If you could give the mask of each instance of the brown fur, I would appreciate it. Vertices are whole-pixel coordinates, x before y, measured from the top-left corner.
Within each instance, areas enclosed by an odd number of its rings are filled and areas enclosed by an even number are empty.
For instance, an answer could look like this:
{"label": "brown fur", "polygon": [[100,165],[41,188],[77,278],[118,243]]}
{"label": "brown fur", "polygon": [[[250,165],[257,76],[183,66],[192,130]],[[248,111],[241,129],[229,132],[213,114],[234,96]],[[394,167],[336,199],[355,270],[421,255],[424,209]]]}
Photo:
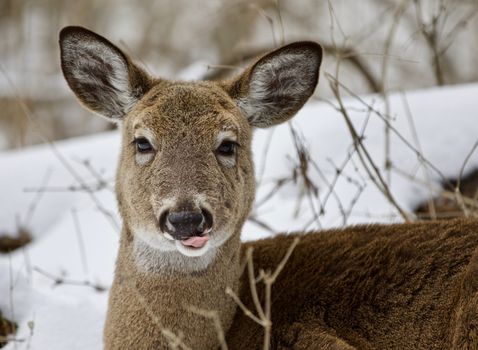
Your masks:
{"label": "brown fur", "polygon": [[[360,226],[303,235],[299,244],[273,287],[272,294],[273,349],[415,349],[478,349],[478,221],[455,220],[450,222]],[[261,349],[263,329],[238,311],[228,335],[228,341],[231,349]],[[254,247],[254,266],[258,269],[272,269],[279,263],[292,241],[293,236],[280,236],[275,238],[246,244]],[[254,310],[249,291],[249,283],[244,275],[242,282],[241,296],[250,309]]]}
{"label": "brown fur", "polygon": [[[187,310],[190,305],[206,310],[220,310],[221,322],[225,329],[229,329],[235,310],[235,306],[224,292],[226,287],[230,287],[237,291],[239,282],[238,263],[238,254],[231,256],[222,255],[213,265],[203,272],[193,273],[157,274],[145,273],[136,269],[131,249],[131,244],[125,244],[123,235],[114,283],[111,289],[105,332],[105,349],[167,349],[172,342],[166,338],[167,334],[162,332],[170,330],[176,335],[184,334],[184,342],[194,349],[214,349],[217,345],[217,337],[216,332],[210,321]],[[240,245],[238,241],[230,240],[226,245],[225,249]]]}
{"label": "brown fur", "polygon": [[[221,322],[227,329],[230,324],[236,307],[224,291],[228,286],[237,291],[238,284],[238,267],[239,234],[253,198],[253,171],[251,162],[247,155],[250,151],[248,142],[243,144],[243,154],[237,158],[237,172],[215,166],[216,160],[210,157],[209,148],[213,141],[211,137],[225,124],[229,122],[238,130],[239,139],[250,140],[250,130],[245,119],[234,118],[233,114],[225,113],[234,106],[224,98],[225,93],[212,84],[199,83],[194,85],[188,84],[176,84],[165,87],[161,85],[151,91],[135,109],[143,110],[146,117],[136,119],[137,123],[148,124],[149,129],[157,131],[158,139],[164,140],[161,151],[163,155],[155,174],[134,166],[134,150],[129,142],[123,142],[123,149],[118,172],[117,191],[120,211],[124,220],[123,234],[114,283],[111,292],[108,316],[105,331],[105,348],[110,349],[149,349],[166,348],[168,343],[160,332],[165,329],[170,330],[175,334],[184,333],[186,344],[194,344],[194,349],[211,349],[217,342],[216,333],[209,320],[187,311],[189,304],[205,310],[221,309]],[[207,196],[209,204],[214,208],[216,225],[227,225],[220,220],[227,220],[236,234],[221,248],[217,260],[205,270],[192,274],[179,271],[174,273],[157,271],[145,273],[137,269],[133,252],[133,238],[128,226],[131,222],[148,221],[154,214],[154,203],[174,191],[180,200],[187,201],[189,192],[199,190]],[[132,123],[126,123],[123,132],[125,140],[130,139]],[[157,196],[152,206],[143,200],[152,192]],[[196,115],[210,114],[210,118],[194,120]],[[164,117],[152,119],[149,110]],[[216,106],[214,111],[203,109],[207,106]],[[175,137],[179,137],[185,142],[178,144]],[[150,315],[156,315],[158,320],[152,319]],[[179,94],[183,99],[176,100]],[[172,138],[167,135],[178,135]]]}
{"label": "brown fur", "polygon": [[[191,312],[190,307],[216,311],[232,349],[255,349],[261,346],[263,330],[236,310],[236,303],[224,292],[228,286],[250,305],[247,281],[240,279],[240,233],[254,198],[254,177],[250,145],[253,128],[271,126],[290,119],[312,94],[317,83],[322,52],[318,44],[307,42],[291,44],[262,57],[238,77],[227,82],[173,82],[150,77],[109,41],[83,28],[70,27],[63,30],[60,37],[63,72],[71,88],[84,106],[122,125],[123,143],[117,176],[116,189],[123,227],[114,282],[111,291],[104,335],[105,349],[162,349],[181,341],[194,349],[212,349],[218,346],[217,333],[210,320]],[[273,288],[273,326],[272,347],[277,349],[430,348],[476,348],[476,271],[477,223],[458,221],[446,224],[437,223],[410,225],[358,227],[340,231],[305,235]],[[189,208],[206,205],[215,220],[209,240],[215,244],[200,257],[187,256],[176,249],[180,243],[168,240],[158,223],[164,209]],[[278,263],[291,241],[291,237],[279,237],[253,243],[256,270],[272,268]],[[240,145],[232,156],[221,156],[217,148],[225,133]],[[141,153],[134,144],[139,137],[146,137],[153,148],[147,153]]]}

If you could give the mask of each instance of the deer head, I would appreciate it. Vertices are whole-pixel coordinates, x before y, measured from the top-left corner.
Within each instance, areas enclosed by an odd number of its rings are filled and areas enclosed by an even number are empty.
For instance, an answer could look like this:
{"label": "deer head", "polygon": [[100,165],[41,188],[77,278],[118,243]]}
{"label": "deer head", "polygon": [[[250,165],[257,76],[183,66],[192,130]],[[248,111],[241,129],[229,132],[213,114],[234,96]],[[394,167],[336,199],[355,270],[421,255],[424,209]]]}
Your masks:
{"label": "deer head", "polygon": [[318,44],[311,42],[299,42],[288,45],[264,55],[237,77],[226,82],[178,82],[152,77],[131,61],[127,55],[106,39],[88,30],[78,27],[66,27],[60,34],[62,70],[69,85],[81,103],[92,111],[120,125],[122,136],[122,149],[117,175],[116,188],[120,213],[123,219],[127,238],[150,250],[181,259],[193,260],[197,269],[205,268],[214,258],[224,243],[234,237],[238,240],[242,226],[248,215],[254,198],[254,177],[251,150],[252,129],[268,127],[287,121],[298,111],[312,94],[317,84],[322,51]]}

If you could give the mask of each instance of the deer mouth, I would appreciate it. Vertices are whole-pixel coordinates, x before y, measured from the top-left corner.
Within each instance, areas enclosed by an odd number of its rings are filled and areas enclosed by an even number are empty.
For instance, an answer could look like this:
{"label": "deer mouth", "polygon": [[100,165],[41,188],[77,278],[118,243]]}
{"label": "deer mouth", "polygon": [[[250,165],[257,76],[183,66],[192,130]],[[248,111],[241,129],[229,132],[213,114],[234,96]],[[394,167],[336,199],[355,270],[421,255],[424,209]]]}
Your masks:
{"label": "deer mouth", "polygon": [[179,248],[183,247],[189,250],[199,250],[208,246],[210,242],[209,243],[210,238],[209,233],[212,231],[209,229],[204,233],[197,236],[193,236],[180,239],[176,239],[170,234],[166,232],[163,233],[164,237],[170,241],[174,242],[177,248],[182,251],[185,249],[179,249]]}
{"label": "deer mouth", "polygon": [[211,235],[213,223],[212,216],[208,210],[202,209],[199,211],[174,211],[166,210],[159,216],[159,227],[160,231],[167,240],[171,241],[179,252],[186,256],[198,257],[207,252],[211,246]]}
{"label": "deer mouth", "polygon": [[179,241],[185,246],[195,248],[201,248],[205,246],[209,240],[209,236],[208,235],[205,235],[201,236],[195,236]]}
{"label": "deer mouth", "polygon": [[208,251],[211,246],[211,242],[209,240],[210,238],[207,234],[202,236],[198,236],[190,237],[186,239],[179,240],[175,240],[175,245],[177,250],[182,254],[189,257],[198,257],[204,255]]}

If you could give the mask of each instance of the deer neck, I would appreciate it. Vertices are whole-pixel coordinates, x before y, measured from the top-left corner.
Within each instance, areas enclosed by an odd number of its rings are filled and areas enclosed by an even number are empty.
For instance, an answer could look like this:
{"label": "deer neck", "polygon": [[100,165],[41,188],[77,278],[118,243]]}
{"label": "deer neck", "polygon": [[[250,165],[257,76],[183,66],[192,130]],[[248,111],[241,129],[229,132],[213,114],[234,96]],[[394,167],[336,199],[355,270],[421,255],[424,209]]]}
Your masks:
{"label": "deer neck", "polygon": [[[115,278],[115,288],[120,289],[133,309],[143,309],[141,324],[144,331],[157,333],[166,330],[170,331],[174,334],[183,334],[186,342],[198,349],[213,348],[218,345],[218,335],[212,320],[197,314],[193,310],[214,311],[219,316],[224,332],[230,327],[236,308],[235,302],[225,292],[226,288],[230,288],[237,293],[239,285],[239,269],[240,241],[238,232],[220,247],[197,258],[183,256],[178,252],[162,252],[149,247],[136,239],[126,230],[122,235]],[[123,312],[122,317],[128,317],[132,310]],[[157,337],[165,339],[163,333]]]}

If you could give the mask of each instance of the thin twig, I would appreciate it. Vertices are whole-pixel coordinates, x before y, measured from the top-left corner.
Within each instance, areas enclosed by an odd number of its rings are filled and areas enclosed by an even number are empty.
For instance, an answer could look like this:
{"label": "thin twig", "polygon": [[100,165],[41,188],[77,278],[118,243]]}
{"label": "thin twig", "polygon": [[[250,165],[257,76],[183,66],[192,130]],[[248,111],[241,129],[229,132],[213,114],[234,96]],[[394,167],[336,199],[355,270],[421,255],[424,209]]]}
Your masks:
{"label": "thin twig", "polygon": [[78,280],[68,279],[61,276],[56,276],[36,266],[33,266],[32,270],[54,281],[53,287],[64,285],[69,285],[86,287],[90,287],[99,292],[103,292],[107,290],[107,287],[104,286],[97,283],[93,283],[88,280]]}
{"label": "thin twig", "polygon": [[332,77],[330,74],[327,74],[334,94],[339,105],[338,111],[339,110],[344,118],[348,129],[352,137],[360,160],[369,177],[376,186],[385,196],[392,205],[399,213],[406,222],[410,221],[409,215],[406,213],[396,201],[391,192],[387,184],[383,178],[379,169],[373,160],[367,149],[363,143],[357,132],[343,103],[339,88],[340,84],[337,78]]}
{"label": "thin twig", "polygon": [[[45,192],[46,191],[38,191],[30,203],[30,204],[25,215],[24,226],[27,227],[30,225],[33,216],[37,207],[43,196]],[[53,171],[49,168],[46,172],[41,183],[41,188],[45,188],[47,185]]]}
{"label": "thin twig", "polygon": [[85,247],[82,233],[80,223],[78,218],[78,214],[76,208],[72,208],[71,211],[75,228],[75,232],[77,237],[80,253],[80,255],[84,272],[87,277],[89,275],[89,271],[86,254],[86,250]]}
{"label": "thin twig", "polygon": [[255,322],[262,326],[262,320],[257,317],[245,306],[237,295],[231,288],[227,287],[225,291],[227,295],[231,296],[231,297],[240,308],[246,316],[250,318]]}
{"label": "thin twig", "polygon": [[220,346],[222,350],[228,350],[228,347],[225,338],[225,334],[217,311],[215,310],[206,310],[198,308],[194,306],[188,306],[187,309],[188,310],[196,314],[209,319],[212,320],[213,323],[216,330],[217,336],[220,343]]}

